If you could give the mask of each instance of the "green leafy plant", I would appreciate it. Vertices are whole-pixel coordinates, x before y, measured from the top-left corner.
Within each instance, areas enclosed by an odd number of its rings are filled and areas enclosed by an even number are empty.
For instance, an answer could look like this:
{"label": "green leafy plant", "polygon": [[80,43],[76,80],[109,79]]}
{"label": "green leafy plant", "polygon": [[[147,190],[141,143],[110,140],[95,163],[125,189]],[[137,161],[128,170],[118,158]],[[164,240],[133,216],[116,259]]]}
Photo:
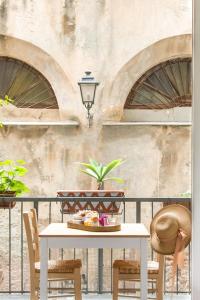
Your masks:
{"label": "green leafy plant", "polygon": [[191,198],[191,192],[189,191],[183,193],[182,194],[181,192],[180,197],[185,198]]}
{"label": "green leafy plant", "polygon": [[[10,98],[9,98],[8,94],[7,96],[6,94],[4,98],[0,98],[0,107],[8,105],[14,102],[15,101]],[[4,126],[3,125],[1,121],[0,124],[0,128]]]}
{"label": "green leafy plant", "polygon": [[117,159],[110,162],[106,165],[104,165],[92,159],[89,159],[89,163],[83,163],[85,162],[79,163],[86,169],[81,169],[81,173],[82,172],[96,179],[99,191],[101,189],[103,189],[104,182],[108,180],[112,180],[118,182],[118,183],[122,183],[125,181],[121,178],[115,177],[108,177],[111,171],[120,166],[124,161],[121,159]]}
{"label": "green leafy plant", "polygon": [[7,96],[6,94],[4,98],[0,98],[0,107],[5,106],[3,105],[8,105],[14,102],[15,101],[10,98],[9,98],[8,94]]}
{"label": "green leafy plant", "polygon": [[17,160],[16,162],[12,160],[7,160],[3,161],[0,161],[0,193],[15,192],[17,196],[27,192],[29,192],[29,188],[21,181],[16,178],[20,177],[24,176],[27,172],[28,170],[23,166],[26,164],[25,161],[21,160]]}

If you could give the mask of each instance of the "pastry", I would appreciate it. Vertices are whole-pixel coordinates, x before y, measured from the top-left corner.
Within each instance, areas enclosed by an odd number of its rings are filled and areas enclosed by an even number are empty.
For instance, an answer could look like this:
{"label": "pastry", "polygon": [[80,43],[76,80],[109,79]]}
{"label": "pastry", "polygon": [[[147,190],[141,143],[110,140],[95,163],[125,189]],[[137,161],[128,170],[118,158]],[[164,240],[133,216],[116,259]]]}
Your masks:
{"label": "pastry", "polygon": [[99,215],[97,211],[87,210],[82,210],[80,211],[79,211],[73,216],[73,220],[78,223],[82,223],[87,226],[98,226],[99,224]]}

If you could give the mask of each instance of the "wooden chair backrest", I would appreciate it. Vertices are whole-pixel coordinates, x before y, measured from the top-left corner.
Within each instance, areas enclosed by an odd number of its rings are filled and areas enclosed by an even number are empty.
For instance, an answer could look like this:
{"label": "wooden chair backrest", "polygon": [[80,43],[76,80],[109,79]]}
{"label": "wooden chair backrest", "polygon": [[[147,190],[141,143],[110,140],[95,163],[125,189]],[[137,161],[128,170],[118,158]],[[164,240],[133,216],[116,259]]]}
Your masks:
{"label": "wooden chair backrest", "polygon": [[40,259],[39,241],[38,228],[36,210],[34,209],[32,209],[28,212],[23,213],[24,222],[27,239],[29,256],[30,265],[34,267],[34,263],[39,261]]}

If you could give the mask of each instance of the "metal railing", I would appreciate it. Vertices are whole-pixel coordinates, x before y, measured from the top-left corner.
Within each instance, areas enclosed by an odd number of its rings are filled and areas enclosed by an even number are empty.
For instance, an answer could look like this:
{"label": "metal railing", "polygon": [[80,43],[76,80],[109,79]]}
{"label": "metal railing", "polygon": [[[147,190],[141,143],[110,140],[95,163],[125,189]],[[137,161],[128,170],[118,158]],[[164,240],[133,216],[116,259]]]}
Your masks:
{"label": "metal railing", "polygon": [[[29,274],[28,257],[23,222],[23,212],[32,207],[36,208],[38,216],[38,221],[41,228],[52,222],[65,222],[70,216],[63,214],[60,203],[66,200],[72,202],[76,201],[83,202],[88,201],[97,202],[101,201],[105,203],[113,201],[121,202],[122,208],[122,222],[142,222],[148,227],[154,215],[163,205],[163,203],[190,203],[191,198],[118,198],[74,197],[70,198],[60,197],[33,197],[25,197],[23,198],[15,198],[16,206],[12,209],[0,209],[0,268],[3,267],[4,276],[4,280],[0,287],[0,293],[24,293],[29,291],[29,286],[28,282]],[[125,258],[134,257],[130,250],[120,249],[101,249],[97,250],[93,249],[80,249],[66,250],[62,249],[58,252],[49,251],[49,258],[56,256],[62,258],[81,258],[83,263],[83,291],[86,293],[110,293],[112,290],[112,264],[115,258]],[[166,260],[165,272],[164,276],[165,282],[164,287],[165,293],[190,293],[190,267],[191,263],[190,254],[190,245],[186,251],[185,268],[183,275],[178,270],[175,286],[171,287],[171,275],[170,271],[171,259]],[[155,255],[149,245],[149,258],[152,259]],[[13,198],[0,198],[0,200],[13,201]]]}

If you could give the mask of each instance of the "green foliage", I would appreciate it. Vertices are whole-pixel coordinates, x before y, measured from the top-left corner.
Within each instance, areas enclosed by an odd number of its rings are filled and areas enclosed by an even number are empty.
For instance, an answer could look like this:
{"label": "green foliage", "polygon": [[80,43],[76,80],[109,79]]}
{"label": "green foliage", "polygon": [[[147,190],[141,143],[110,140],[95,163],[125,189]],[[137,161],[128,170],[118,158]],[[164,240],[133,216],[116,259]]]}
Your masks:
{"label": "green foliage", "polygon": [[27,172],[28,171],[24,166],[26,163],[22,160],[18,160],[15,162],[12,160],[6,160],[4,161],[0,161],[0,192],[3,193],[10,191],[15,191],[17,196],[27,192],[29,192],[29,188],[21,181],[16,178],[20,177],[24,176]]}
{"label": "green foliage", "polygon": [[183,193],[182,194],[181,192],[180,197],[185,198],[191,198],[191,192],[189,191]]}
{"label": "green foliage", "polygon": [[[8,94],[7,96],[6,94],[4,98],[0,98],[0,107],[8,105],[14,102],[15,101],[10,98],[9,98]],[[0,128],[4,126],[3,125],[1,121],[0,124]]]}
{"label": "green foliage", "polygon": [[14,102],[15,101],[10,98],[9,98],[8,94],[7,96],[6,94],[4,98],[0,98],[0,107],[5,106],[3,105],[8,105]]}
{"label": "green foliage", "polygon": [[79,163],[84,167],[86,168],[80,170],[82,172],[96,179],[96,180],[98,184],[98,188],[100,188],[103,184],[104,181],[111,180],[115,181],[119,183],[123,183],[124,181],[123,179],[116,177],[107,177],[108,174],[123,163],[124,161],[121,159],[117,159],[112,161],[106,165],[104,165],[92,159],[89,160],[90,163]]}

